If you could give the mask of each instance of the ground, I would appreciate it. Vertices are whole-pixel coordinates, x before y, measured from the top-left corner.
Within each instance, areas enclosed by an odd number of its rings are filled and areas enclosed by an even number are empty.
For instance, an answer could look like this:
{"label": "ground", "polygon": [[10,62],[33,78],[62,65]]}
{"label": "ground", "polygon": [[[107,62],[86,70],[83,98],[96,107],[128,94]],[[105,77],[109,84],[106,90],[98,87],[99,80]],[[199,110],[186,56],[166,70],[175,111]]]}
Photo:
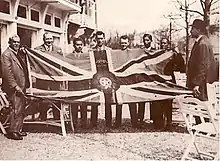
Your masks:
{"label": "ground", "polygon": [[[0,133],[0,160],[49,160],[77,160],[81,159],[90,160],[119,160],[117,159],[130,160],[180,160],[185,148],[190,137],[186,130],[184,123],[181,116],[177,111],[173,113],[174,122],[170,131],[155,131],[149,119],[149,107],[145,113],[146,122],[143,129],[132,129],[130,123],[128,108],[124,106],[123,111],[123,124],[121,128],[117,129],[106,129],[104,125],[104,113],[103,109],[99,109],[99,119],[98,127],[92,130],[91,129],[85,130],[79,128],[75,133],[68,132],[67,137],[60,136],[60,128],[31,125],[25,127],[28,132],[28,136],[21,141],[16,141],[7,139]],[[209,142],[201,142],[202,147],[205,149],[210,147]],[[215,149],[217,147],[212,145],[211,147]],[[114,110],[113,115],[116,114]]]}

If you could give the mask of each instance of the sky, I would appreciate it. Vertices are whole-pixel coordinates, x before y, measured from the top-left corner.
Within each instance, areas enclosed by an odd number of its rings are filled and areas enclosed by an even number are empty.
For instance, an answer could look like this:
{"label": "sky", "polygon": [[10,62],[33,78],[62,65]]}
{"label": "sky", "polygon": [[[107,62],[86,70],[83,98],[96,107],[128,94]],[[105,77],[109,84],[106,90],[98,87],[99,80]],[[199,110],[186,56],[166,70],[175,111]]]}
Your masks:
{"label": "sky", "polygon": [[[177,9],[172,1],[173,0],[97,0],[97,7],[98,17],[97,15],[98,23],[98,28],[108,33],[108,32],[117,30],[120,33],[124,34],[133,32],[135,30],[138,32],[142,32],[151,31],[158,28],[162,25],[168,26],[170,21],[163,16],[177,12]],[[194,5],[198,11],[202,7],[198,4]]]}

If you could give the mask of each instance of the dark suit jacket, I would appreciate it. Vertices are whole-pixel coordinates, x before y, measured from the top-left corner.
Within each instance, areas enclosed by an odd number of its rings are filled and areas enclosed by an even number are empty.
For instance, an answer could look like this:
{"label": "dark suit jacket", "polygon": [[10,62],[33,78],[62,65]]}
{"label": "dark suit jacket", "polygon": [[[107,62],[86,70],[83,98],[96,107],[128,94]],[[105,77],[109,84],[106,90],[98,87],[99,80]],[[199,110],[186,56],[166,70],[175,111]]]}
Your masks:
{"label": "dark suit jacket", "polygon": [[27,85],[29,81],[28,76],[25,75],[24,67],[21,64],[13,51],[9,48],[7,48],[3,53],[1,56],[2,73],[3,83],[3,89],[6,93],[11,94],[15,91],[15,87],[18,86],[19,86],[24,92],[27,87]]}
{"label": "dark suit jacket", "polygon": [[189,59],[187,71],[187,86],[189,89],[193,89],[195,86],[199,86],[201,94],[200,97],[201,100],[207,100],[207,95],[206,82],[211,83],[215,80],[216,74],[216,67],[212,47],[207,36],[202,36],[202,37],[197,43],[196,41],[192,49],[190,58]]}
{"label": "dark suit jacket", "polygon": [[41,45],[33,49],[38,50],[40,50],[38,51],[44,52],[48,54],[53,54],[51,55],[58,54],[63,55],[62,50],[61,48],[55,45],[52,45],[52,51],[48,52],[45,47],[44,44]]}

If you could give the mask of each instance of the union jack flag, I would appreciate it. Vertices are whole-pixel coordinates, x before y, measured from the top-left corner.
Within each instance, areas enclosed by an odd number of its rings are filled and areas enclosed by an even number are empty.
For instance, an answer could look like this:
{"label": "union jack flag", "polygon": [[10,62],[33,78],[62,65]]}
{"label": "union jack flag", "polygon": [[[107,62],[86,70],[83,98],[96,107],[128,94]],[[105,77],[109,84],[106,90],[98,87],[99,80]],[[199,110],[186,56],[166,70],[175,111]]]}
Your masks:
{"label": "union jack flag", "polygon": [[[38,51],[27,49],[27,53],[29,61],[30,76],[43,84],[41,88],[38,86],[32,85],[29,91],[31,94],[30,96],[72,103],[80,102],[93,103],[104,103],[107,101],[110,103],[120,103],[118,104],[137,102],[145,102],[158,100],[171,99],[180,94],[192,94],[192,91],[188,90],[185,87],[179,86],[171,82],[172,78],[170,75],[165,75],[165,68],[172,59],[174,53],[170,51],[157,50],[157,51],[147,53],[142,49],[132,49],[123,51],[121,50],[107,50],[99,51],[91,50],[82,54],[81,56],[77,58],[70,54],[65,57],[58,55],[51,55]],[[111,97],[106,98],[110,93]]]}

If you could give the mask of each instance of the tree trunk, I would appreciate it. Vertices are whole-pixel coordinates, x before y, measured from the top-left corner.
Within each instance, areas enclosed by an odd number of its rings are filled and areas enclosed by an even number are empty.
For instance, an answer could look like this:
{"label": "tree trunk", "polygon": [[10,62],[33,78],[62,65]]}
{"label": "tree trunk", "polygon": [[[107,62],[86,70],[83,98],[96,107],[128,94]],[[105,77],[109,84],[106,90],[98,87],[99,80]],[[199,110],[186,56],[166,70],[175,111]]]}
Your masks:
{"label": "tree trunk", "polygon": [[206,25],[207,32],[207,36],[209,36],[210,21],[210,8],[211,4],[210,6],[210,0],[205,0],[204,16],[204,21]]}
{"label": "tree trunk", "polygon": [[189,20],[188,15],[188,7],[187,0],[185,0],[185,17],[186,29],[185,27],[186,31],[186,67],[187,67],[189,55],[189,22],[188,18]]}

